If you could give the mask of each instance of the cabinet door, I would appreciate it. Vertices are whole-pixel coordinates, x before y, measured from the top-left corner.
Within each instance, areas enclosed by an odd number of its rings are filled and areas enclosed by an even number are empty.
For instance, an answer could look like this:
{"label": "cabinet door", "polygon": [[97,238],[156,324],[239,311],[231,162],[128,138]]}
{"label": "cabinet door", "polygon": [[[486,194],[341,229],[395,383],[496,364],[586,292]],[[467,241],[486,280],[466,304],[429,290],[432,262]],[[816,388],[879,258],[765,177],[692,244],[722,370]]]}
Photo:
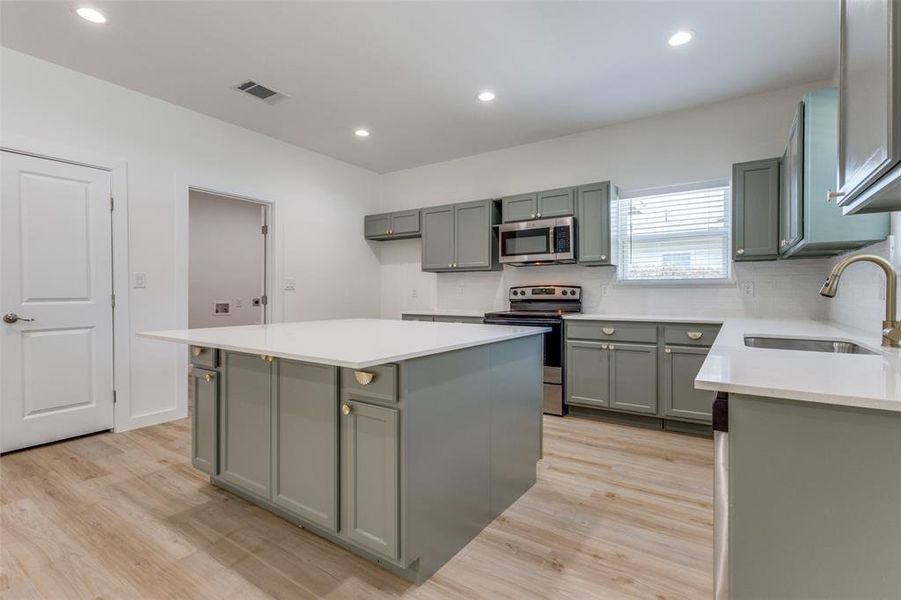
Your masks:
{"label": "cabinet door", "polygon": [[566,346],[566,400],[568,404],[588,406],[610,407],[610,377],[608,344],[598,342],[575,341],[567,341]]}
{"label": "cabinet door", "polygon": [[579,264],[602,265],[612,264],[611,243],[611,208],[610,199],[611,184],[606,182],[577,187],[577,255]]}
{"label": "cabinet door", "polygon": [[528,194],[521,194],[502,198],[502,213],[503,223],[528,220],[537,218],[538,208],[538,193],[530,193]]}
{"label": "cabinet door", "polygon": [[399,554],[399,481],[400,445],[398,423],[398,414],[396,410],[349,400],[342,405],[341,430],[341,529],[344,535],[361,546],[386,557],[397,558]]}
{"label": "cabinet door", "polygon": [[570,216],[574,214],[574,188],[561,188],[563,189],[550,190],[539,192],[538,197],[537,218],[553,218],[557,217]]}
{"label": "cabinet door", "polygon": [[455,235],[454,230],[455,214],[454,205],[422,209],[422,271],[440,271],[452,268],[455,256]]}
{"label": "cabinet door", "polygon": [[695,389],[694,381],[708,353],[708,348],[694,347],[666,346],[664,353],[663,385],[664,393],[664,414],[668,417],[687,419],[694,421],[711,422],[713,392]]}
{"label": "cabinet door", "polygon": [[364,233],[366,238],[383,238],[388,236],[388,233],[391,227],[390,216],[386,214],[387,215],[372,215],[364,217]]}
{"label": "cabinet door", "polygon": [[260,497],[269,498],[270,494],[271,408],[271,363],[257,355],[226,352],[222,361],[222,390],[220,438],[221,477],[228,482]]}
{"label": "cabinet door", "polygon": [[214,371],[193,367],[191,373],[192,407],[192,463],[194,467],[211,475],[218,475],[219,389],[219,375]]}
{"label": "cabinet door", "polygon": [[609,345],[610,363],[610,407],[633,412],[656,414],[657,410],[657,346],[648,344],[624,344],[618,343]]}
{"label": "cabinet door", "polygon": [[390,217],[390,231],[392,236],[401,235],[408,235],[420,232],[420,211],[416,210],[410,211],[394,213]]}
{"label": "cabinet door", "polygon": [[274,367],[276,371],[274,397],[272,496],[273,502],[295,514],[333,531],[338,530],[338,404],[337,369],[333,367],[278,360]]}
{"label": "cabinet door", "polygon": [[839,184],[844,195],[840,198],[843,205],[850,202],[897,163],[901,158],[901,84],[901,9],[901,4],[896,0],[842,0],[841,5],[840,95],[839,104]]}
{"label": "cabinet door", "polygon": [[780,158],[776,158],[737,164],[733,165],[732,185],[733,205],[733,254],[735,260],[762,260],[778,258],[779,227]]}
{"label": "cabinet door", "polygon": [[492,264],[492,248],[491,239],[494,234],[491,225],[491,207],[489,202],[478,201],[478,202],[460,204],[455,206],[455,238],[456,250],[454,264],[454,268],[489,268]]}
{"label": "cabinet door", "polygon": [[780,174],[781,179],[780,208],[780,238],[779,253],[783,254],[800,241],[802,236],[803,168],[803,118],[804,104],[800,103],[790,130],[789,138],[783,158]]}

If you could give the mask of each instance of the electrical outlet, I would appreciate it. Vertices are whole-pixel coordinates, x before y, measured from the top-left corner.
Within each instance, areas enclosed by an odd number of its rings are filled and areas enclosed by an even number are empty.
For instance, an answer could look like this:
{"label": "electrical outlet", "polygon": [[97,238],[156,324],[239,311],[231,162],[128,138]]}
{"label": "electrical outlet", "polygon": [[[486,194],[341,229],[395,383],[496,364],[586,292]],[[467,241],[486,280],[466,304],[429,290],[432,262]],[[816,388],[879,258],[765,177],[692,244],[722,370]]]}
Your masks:
{"label": "electrical outlet", "polygon": [[418,292],[417,288],[412,288],[411,291],[411,298],[415,299],[418,298]]}
{"label": "electrical outlet", "polygon": [[287,291],[291,291],[296,290],[296,279],[292,277],[285,277],[284,282],[283,288]]}
{"label": "electrical outlet", "polygon": [[463,285],[459,285],[457,289],[457,293],[460,298],[461,298],[464,296],[465,290]]}
{"label": "electrical outlet", "polygon": [[610,295],[610,285],[608,284],[606,285],[602,285],[601,288],[601,293],[602,297],[605,297]]}
{"label": "electrical outlet", "polygon": [[754,297],[755,293],[754,288],[754,283],[747,281],[745,282],[741,282],[740,285],[741,295],[744,297]]}
{"label": "electrical outlet", "polygon": [[243,301],[241,298],[237,298],[236,300],[235,298],[235,308],[242,308],[243,306]]}

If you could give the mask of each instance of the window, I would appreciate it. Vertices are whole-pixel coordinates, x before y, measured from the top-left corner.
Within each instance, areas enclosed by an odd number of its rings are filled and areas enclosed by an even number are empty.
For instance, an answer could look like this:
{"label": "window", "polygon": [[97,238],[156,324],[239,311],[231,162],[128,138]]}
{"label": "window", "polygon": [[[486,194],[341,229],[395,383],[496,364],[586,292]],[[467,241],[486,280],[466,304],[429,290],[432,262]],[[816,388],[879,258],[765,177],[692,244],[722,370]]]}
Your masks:
{"label": "window", "polygon": [[720,280],[729,278],[731,265],[729,249],[729,199],[728,188],[723,186],[707,186],[702,188],[686,189],[661,193],[625,195],[619,199],[616,214],[620,259],[619,278],[626,281],[681,280]]}

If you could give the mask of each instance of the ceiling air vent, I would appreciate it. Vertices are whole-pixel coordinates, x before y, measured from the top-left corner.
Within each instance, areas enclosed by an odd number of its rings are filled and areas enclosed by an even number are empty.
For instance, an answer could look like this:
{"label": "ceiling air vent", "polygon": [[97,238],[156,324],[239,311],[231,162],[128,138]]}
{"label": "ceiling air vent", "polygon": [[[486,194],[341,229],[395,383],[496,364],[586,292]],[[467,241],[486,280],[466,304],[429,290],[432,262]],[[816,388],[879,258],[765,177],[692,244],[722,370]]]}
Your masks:
{"label": "ceiling air vent", "polygon": [[235,89],[250,95],[258,99],[271,103],[282,99],[287,96],[270,88],[251,80],[249,80],[235,86]]}

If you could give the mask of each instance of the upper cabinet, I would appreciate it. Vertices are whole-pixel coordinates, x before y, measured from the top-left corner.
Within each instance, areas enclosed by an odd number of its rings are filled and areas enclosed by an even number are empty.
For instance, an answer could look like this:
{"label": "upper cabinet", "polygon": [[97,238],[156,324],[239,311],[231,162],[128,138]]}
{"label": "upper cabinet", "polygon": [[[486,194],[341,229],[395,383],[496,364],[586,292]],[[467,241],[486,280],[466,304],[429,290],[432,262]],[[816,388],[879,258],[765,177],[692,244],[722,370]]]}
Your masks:
{"label": "upper cabinet", "polygon": [[510,196],[502,198],[502,211],[504,223],[547,218],[554,218],[573,215],[575,207],[575,188],[561,188],[546,191]]}
{"label": "upper cabinet", "polygon": [[733,164],[732,185],[733,209],[733,256],[736,261],[761,260],[774,259],[778,257],[780,170],[782,159],[776,158]]}
{"label": "upper cabinet", "polygon": [[495,227],[500,221],[500,214],[495,200],[483,200],[471,202],[422,209],[422,270],[438,272],[457,271],[482,271],[499,269],[497,236]]}
{"label": "upper cabinet", "polygon": [[782,160],[780,176],[780,231],[779,254],[784,255],[789,249],[800,241],[801,237],[803,206],[803,173],[804,103],[801,103],[796,112],[790,129],[789,138]]}
{"label": "upper cabinet", "polygon": [[846,214],[864,212],[880,212],[901,210],[901,3],[897,0],[841,0],[840,94],[839,103],[839,160],[837,197]]}
{"label": "upper cabinet", "polygon": [[576,239],[578,263],[587,266],[607,266],[614,265],[615,242],[611,225],[611,215],[614,208],[616,189],[609,181],[579,186],[576,190],[576,224],[577,232]]}
{"label": "upper cabinet", "polygon": [[420,237],[421,233],[420,222],[420,210],[410,210],[374,215],[369,215],[364,218],[364,234],[366,239],[379,241],[395,239],[402,239]]}

